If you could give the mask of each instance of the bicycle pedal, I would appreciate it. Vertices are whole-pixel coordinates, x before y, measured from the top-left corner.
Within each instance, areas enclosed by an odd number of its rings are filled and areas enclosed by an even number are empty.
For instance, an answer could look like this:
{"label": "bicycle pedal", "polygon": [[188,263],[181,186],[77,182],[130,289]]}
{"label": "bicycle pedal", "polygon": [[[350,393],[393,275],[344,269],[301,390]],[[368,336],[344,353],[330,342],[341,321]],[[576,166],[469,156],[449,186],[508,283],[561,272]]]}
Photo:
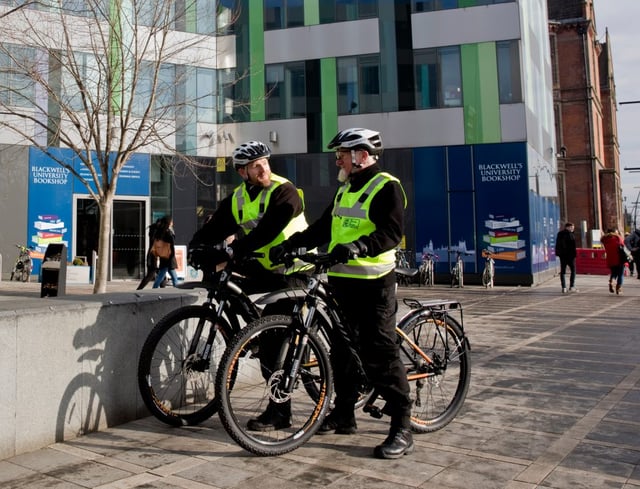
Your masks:
{"label": "bicycle pedal", "polygon": [[381,419],[383,417],[383,413],[382,410],[378,407],[374,405],[365,405],[363,409],[364,412],[377,419]]}

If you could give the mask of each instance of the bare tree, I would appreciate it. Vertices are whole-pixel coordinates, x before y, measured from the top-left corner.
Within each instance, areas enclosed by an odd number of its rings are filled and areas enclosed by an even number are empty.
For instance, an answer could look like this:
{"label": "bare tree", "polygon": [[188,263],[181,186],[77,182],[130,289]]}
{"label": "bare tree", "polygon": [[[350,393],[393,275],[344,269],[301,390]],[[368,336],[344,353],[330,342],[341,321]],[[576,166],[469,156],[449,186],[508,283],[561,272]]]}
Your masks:
{"label": "bare tree", "polygon": [[[160,0],[53,0],[34,8],[13,9],[5,11],[3,25],[12,27],[0,34],[0,55],[10,62],[4,66],[6,76],[0,78],[0,125],[21,140],[16,143],[35,146],[80,181],[99,207],[98,263],[95,272],[94,294],[105,292],[108,278],[112,205],[121,171],[134,153],[143,152],[174,156],[189,162],[188,149],[179,147],[176,136],[189,124],[194,124],[199,95],[188,89],[177,90],[185,79],[195,79],[194,66],[214,67],[221,41],[214,36],[186,32],[186,25],[209,14],[213,33],[222,14],[227,24],[234,22],[235,14],[217,1],[211,12],[199,12],[196,6],[207,2]],[[56,148],[69,148],[81,163],[82,171],[60,155]]]}

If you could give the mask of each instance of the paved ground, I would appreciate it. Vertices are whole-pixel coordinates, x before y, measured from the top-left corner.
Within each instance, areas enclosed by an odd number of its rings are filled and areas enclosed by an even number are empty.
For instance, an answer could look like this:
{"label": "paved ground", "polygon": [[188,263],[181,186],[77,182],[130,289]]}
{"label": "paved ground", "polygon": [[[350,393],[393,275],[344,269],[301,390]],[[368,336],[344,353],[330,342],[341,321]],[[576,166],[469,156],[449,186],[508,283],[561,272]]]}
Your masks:
{"label": "paved ground", "polygon": [[[640,488],[640,281],[629,276],[622,296],[610,295],[603,276],[578,276],[579,293],[561,295],[558,278],[533,288],[503,287],[488,290],[472,285],[459,290],[446,287],[402,289],[401,295],[428,298],[457,298],[464,304],[465,326],[472,345],[472,382],[462,413],[450,425],[436,433],[415,436],[416,452],[397,461],[383,461],[371,458],[371,451],[386,435],[387,423],[358,413],[359,433],[353,436],[315,436],[307,445],[285,456],[264,459],[244,452],[229,439],[216,416],[197,428],[169,428],[150,417],[33,452],[0,461],[0,486],[4,488],[223,488],[297,489],[302,488],[499,488]],[[7,293],[7,282],[0,282],[0,295]],[[135,288],[135,284],[122,284],[115,288]]]}

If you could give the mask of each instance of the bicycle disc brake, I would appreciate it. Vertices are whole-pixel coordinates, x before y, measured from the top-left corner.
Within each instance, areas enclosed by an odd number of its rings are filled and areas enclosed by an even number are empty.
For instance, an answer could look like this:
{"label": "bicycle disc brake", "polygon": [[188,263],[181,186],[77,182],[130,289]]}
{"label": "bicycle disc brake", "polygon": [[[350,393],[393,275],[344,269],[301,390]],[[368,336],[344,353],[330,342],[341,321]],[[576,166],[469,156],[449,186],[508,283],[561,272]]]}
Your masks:
{"label": "bicycle disc brake", "polygon": [[284,370],[280,369],[275,371],[270,377],[268,381],[269,395],[269,399],[275,403],[279,404],[284,403],[290,400],[292,393],[288,393],[282,390],[282,386],[284,374]]}
{"label": "bicycle disc brake", "polygon": [[192,354],[187,356],[183,363],[183,369],[187,374],[191,374],[195,372],[203,372],[207,369],[207,365],[203,358],[197,353]]}

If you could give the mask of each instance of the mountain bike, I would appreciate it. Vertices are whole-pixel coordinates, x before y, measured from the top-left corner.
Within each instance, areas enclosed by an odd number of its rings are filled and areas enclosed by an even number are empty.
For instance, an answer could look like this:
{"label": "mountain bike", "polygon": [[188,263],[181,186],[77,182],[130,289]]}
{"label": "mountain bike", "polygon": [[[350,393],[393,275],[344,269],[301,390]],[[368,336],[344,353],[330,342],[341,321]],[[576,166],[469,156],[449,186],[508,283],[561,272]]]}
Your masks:
{"label": "mountain bike", "polygon": [[[249,452],[263,456],[280,455],[298,448],[311,438],[319,428],[331,404],[333,395],[333,374],[329,358],[330,345],[322,330],[329,327],[338,328],[348,342],[348,328],[324,275],[336,261],[328,254],[309,255],[299,252],[290,254],[316,266],[306,288],[265,295],[259,301],[265,303],[278,299],[279,294],[301,295],[304,300],[295,304],[293,315],[267,315],[244,328],[233,337],[220,362],[216,379],[216,398],[220,404],[218,414],[225,429],[234,441]],[[411,425],[414,432],[431,432],[442,428],[453,420],[463,405],[470,382],[470,345],[463,328],[461,303],[454,301],[421,301],[414,299],[403,299],[410,311],[399,320],[396,329],[398,342],[410,385],[412,402]],[[290,403],[292,426],[266,431],[251,431],[247,426],[248,421],[263,412],[270,403]],[[380,395],[369,387],[356,349],[349,343],[360,382],[360,392],[369,392],[363,410],[376,418],[382,417],[384,410],[375,404]],[[274,346],[273,338],[277,338],[275,351],[261,351],[261,344],[268,338]],[[276,358],[268,369],[262,359],[267,354]]]}
{"label": "mountain bike", "polygon": [[[216,271],[205,272],[206,280],[201,282],[186,282],[176,287],[183,289],[203,288],[207,290],[207,298],[203,304],[183,306],[167,314],[152,329],[142,347],[137,371],[139,391],[146,406],[157,419],[172,426],[195,425],[212,416],[216,411],[214,382],[218,363],[229,339],[243,326],[259,318],[262,311],[245,292],[248,279],[234,272],[234,262],[228,261]],[[246,259],[259,257],[263,254],[252,253]]]}
{"label": "mountain bike", "polygon": [[427,286],[434,286],[434,275],[435,263],[438,259],[438,255],[430,252],[425,252],[422,256],[422,261],[420,266],[418,270],[419,276],[419,284]]}
{"label": "mountain bike", "polygon": [[482,284],[487,288],[492,288],[494,285],[495,267],[495,263],[493,257],[493,253],[489,250],[486,249],[482,251],[482,255],[485,259],[485,266],[482,275]]}
{"label": "mountain bike", "polygon": [[34,247],[29,247],[17,244],[15,246],[18,248],[19,252],[10,276],[10,281],[15,278],[18,281],[27,282],[29,281],[33,266],[32,262],[31,253]]}

